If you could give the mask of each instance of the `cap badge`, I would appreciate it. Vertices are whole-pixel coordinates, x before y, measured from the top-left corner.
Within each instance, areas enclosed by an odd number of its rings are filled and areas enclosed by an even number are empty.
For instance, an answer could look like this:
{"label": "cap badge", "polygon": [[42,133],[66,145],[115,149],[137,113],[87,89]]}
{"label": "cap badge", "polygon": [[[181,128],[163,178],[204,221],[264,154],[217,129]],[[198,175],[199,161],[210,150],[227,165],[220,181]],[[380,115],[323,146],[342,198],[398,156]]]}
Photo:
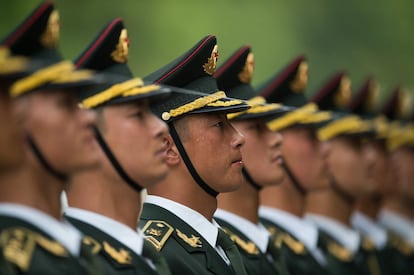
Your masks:
{"label": "cap badge", "polygon": [[215,45],[212,51],[210,58],[208,58],[208,62],[203,65],[204,70],[207,74],[212,75],[215,73],[217,65],[218,55],[218,47],[219,46]]}
{"label": "cap badge", "polygon": [[254,69],[254,55],[253,53],[249,53],[246,59],[246,62],[242,70],[238,75],[239,79],[242,83],[248,84],[252,81]]}
{"label": "cap badge", "polygon": [[334,102],[336,106],[340,107],[345,108],[348,106],[351,99],[351,83],[350,79],[346,76],[343,76],[341,80],[336,94],[334,97]]}
{"label": "cap badge", "polygon": [[58,44],[60,32],[60,19],[59,14],[57,10],[53,10],[50,15],[47,24],[46,28],[44,32],[40,37],[40,41],[42,45],[48,48],[54,48]]}
{"label": "cap badge", "polygon": [[130,40],[129,40],[126,29],[122,29],[119,39],[118,44],[117,44],[115,49],[111,54],[113,60],[119,63],[126,63],[128,58],[128,53]]}

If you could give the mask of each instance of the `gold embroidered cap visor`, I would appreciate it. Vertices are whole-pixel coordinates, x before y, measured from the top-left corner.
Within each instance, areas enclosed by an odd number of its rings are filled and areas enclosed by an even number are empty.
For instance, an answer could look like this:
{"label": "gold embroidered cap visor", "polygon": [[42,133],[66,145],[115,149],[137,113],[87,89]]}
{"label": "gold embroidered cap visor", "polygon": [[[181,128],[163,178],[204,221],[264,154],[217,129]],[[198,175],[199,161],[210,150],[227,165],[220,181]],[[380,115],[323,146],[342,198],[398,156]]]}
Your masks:
{"label": "gold embroidered cap visor", "polygon": [[267,121],[277,118],[286,114],[293,111],[296,108],[285,106],[280,104],[272,103],[266,103],[266,100],[262,97],[258,96],[250,99],[245,102],[251,107],[246,110],[241,112],[233,113],[227,115],[228,119],[233,120],[246,120],[251,119],[262,118]]}
{"label": "gold embroidered cap visor", "polygon": [[211,94],[202,93],[175,87],[170,87],[172,91],[171,96],[166,99],[155,104],[152,107],[153,112],[165,122],[170,122],[181,117],[181,116],[189,114],[206,113],[222,113],[226,114],[244,111],[251,107],[243,101],[238,99],[228,98],[225,93],[221,91]]}
{"label": "gold embroidered cap visor", "polygon": [[145,83],[141,78],[125,78],[124,76],[105,73],[99,74],[98,75],[106,79],[110,79],[110,83],[106,83],[102,85],[97,85],[89,89],[85,89],[80,92],[80,100],[82,107],[89,109],[97,108],[97,107],[105,105],[117,104],[122,103],[145,99],[152,103],[165,99],[170,95],[172,89],[161,85]]}
{"label": "gold embroidered cap visor", "polygon": [[[45,90],[68,89],[74,90],[104,83],[104,79],[102,76],[96,75],[94,71],[90,70],[76,70],[72,62],[70,61],[61,61],[44,67],[42,67],[27,75],[19,79],[11,86],[10,91],[11,96],[16,97],[37,90]],[[31,64],[36,64],[34,60]]]}
{"label": "gold embroidered cap visor", "polygon": [[414,125],[410,124],[406,125],[403,125],[399,122],[393,122],[389,127],[389,131],[387,141],[387,147],[390,152],[394,151],[403,146],[414,147]]}
{"label": "gold embroidered cap visor", "polygon": [[318,128],[322,127],[332,120],[332,113],[324,111],[319,111],[317,105],[313,103],[309,103],[301,107],[297,108],[286,114],[278,118],[272,120],[267,123],[269,128],[273,131],[276,131],[288,128],[295,127],[305,127]]}
{"label": "gold embroidered cap visor", "polygon": [[362,120],[359,116],[340,113],[335,113],[332,121],[326,125],[318,129],[317,133],[318,139],[322,141],[326,141],[339,136],[375,136],[376,132],[375,127],[371,122]]}

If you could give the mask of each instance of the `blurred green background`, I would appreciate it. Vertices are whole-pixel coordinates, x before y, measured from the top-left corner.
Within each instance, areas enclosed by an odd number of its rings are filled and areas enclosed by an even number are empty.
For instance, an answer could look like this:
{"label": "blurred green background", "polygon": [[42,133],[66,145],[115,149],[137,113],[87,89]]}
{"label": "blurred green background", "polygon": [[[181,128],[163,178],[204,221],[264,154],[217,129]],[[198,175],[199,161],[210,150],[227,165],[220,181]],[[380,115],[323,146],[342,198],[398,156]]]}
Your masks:
{"label": "blurred green background", "polygon": [[[209,1],[195,0],[115,0],[55,0],[56,5],[60,12],[62,25],[60,48],[65,57],[73,59],[86,47],[108,21],[117,17],[123,17],[126,23],[131,41],[129,65],[137,76],[143,76],[157,69],[186,51],[207,34],[213,34],[217,36],[219,47],[219,63],[224,60],[241,45],[248,44],[252,46],[256,64],[253,84],[257,85],[278,71],[297,55],[302,53],[307,55],[310,67],[310,81],[307,93],[311,95],[334,73],[339,70],[345,70],[351,75],[354,91],[362,85],[362,81],[369,75],[374,75],[381,85],[381,94],[383,98],[399,83],[414,93],[414,0],[378,0],[374,1],[354,0],[343,1],[337,0],[292,0],[288,1],[276,0],[213,0]],[[4,36],[42,1],[15,0],[1,2],[0,35]]]}

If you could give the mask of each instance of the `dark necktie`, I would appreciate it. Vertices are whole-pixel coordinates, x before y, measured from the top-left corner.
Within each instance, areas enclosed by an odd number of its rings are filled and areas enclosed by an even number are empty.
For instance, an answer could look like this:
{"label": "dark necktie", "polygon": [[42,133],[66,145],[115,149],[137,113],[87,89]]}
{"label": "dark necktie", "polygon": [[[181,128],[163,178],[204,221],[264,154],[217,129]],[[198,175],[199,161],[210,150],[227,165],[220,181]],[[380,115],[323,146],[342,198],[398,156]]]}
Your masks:
{"label": "dark necktie", "polygon": [[165,259],[155,248],[152,244],[145,240],[144,239],[143,250],[142,255],[146,258],[150,259],[154,265],[158,274],[163,275],[171,275],[168,265]]}
{"label": "dark necktie", "polygon": [[247,275],[242,258],[235,244],[223,230],[219,228],[218,230],[218,234],[217,243],[225,252],[231,263],[236,275]]}

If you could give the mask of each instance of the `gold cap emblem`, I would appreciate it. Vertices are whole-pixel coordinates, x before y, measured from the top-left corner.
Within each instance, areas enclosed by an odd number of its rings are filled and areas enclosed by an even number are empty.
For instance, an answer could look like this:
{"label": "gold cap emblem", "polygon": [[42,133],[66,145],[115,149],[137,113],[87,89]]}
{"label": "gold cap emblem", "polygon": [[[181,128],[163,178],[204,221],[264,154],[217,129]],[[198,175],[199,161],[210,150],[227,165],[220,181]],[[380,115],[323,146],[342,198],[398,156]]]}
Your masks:
{"label": "gold cap emblem", "polygon": [[53,48],[57,46],[59,40],[60,32],[60,19],[59,14],[57,10],[53,10],[50,15],[48,21],[46,28],[44,32],[40,37],[40,41],[42,45],[48,48]]}
{"label": "gold cap emblem", "polygon": [[127,34],[127,30],[126,29],[122,29],[119,39],[118,43],[115,49],[111,54],[113,60],[119,63],[126,63],[128,59],[129,44],[130,42]]}
{"label": "gold cap emblem", "polygon": [[336,95],[334,97],[334,101],[335,105],[339,107],[346,108],[350,102],[351,98],[351,81],[348,76],[343,76],[341,79]]}
{"label": "gold cap emblem", "polygon": [[207,74],[212,75],[215,73],[217,65],[218,55],[218,47],[219,46],[215,45],[212,51],[210,58],[208,58],[208,62],[203,65],[204,70]]}
{"label": "gold cap emblem", "polygon": [[290,84],[290,88],[293,92],[300,93],[304,91],[307,85],[308,81],[308,64],[306,61],[302,61],[299,65],[297,69],[297,71],[295,77]]}
{"label": "gold cap emblem", "polygon": [[238,75],[239,79],[242,83],[248,84],[251,83],[253,77],[254,67],[254,55],[253,53],[249,53],[246,59],[246,62],[242,70]]}

